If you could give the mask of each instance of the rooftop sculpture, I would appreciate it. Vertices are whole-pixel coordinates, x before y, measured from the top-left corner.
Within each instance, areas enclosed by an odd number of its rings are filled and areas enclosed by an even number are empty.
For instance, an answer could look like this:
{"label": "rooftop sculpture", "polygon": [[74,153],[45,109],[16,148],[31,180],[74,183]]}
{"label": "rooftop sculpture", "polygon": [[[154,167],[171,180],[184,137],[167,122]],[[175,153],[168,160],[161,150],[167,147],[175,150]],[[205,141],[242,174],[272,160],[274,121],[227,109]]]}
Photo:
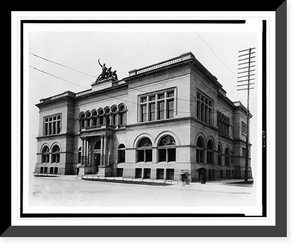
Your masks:
{"label": "rooftop sculpture", "polygon": [[115,69],[113,72],[110,66],[108,69],[105,64],[106,63],[101,64],[100,59],[99,57],[98,62],[99,64],[102,69],[102,73],[97,77],[96,82],[97,84],[100,80],[101,81],[105,79],[109,79],[118,80],[117,74]]}

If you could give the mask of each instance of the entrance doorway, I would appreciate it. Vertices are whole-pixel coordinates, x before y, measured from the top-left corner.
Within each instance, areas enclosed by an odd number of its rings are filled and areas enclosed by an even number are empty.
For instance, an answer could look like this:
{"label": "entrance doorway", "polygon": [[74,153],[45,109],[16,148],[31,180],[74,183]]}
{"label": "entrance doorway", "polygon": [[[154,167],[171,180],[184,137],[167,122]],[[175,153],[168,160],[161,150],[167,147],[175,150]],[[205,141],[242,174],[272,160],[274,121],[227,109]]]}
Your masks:
{"label": "entrance doorway", "polygon": [[100,165],[101,161],[101,147],[100,140],[96,142],[93,150],[93,159],[94,159],[93,163],[94,167],[98,167]]}

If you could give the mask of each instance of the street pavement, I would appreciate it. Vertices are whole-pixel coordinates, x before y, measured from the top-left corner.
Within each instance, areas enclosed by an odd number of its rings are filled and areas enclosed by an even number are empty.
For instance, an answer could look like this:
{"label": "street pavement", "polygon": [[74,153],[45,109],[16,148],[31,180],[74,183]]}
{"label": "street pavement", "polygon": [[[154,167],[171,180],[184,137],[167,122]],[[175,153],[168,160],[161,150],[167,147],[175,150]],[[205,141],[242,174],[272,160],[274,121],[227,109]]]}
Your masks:
{"label": "street pavement", "polygon": [[62,176],[58,177],[33,177],[31,180],[29,202],[30,206],[251,206],[255,205],[256,200],[255,187],[251,186],[247,186],[227,185],[231,182],[242,181],[233,179],[227,180],[209,182],[202,184],[194,182],[184,186],[179,182],[171,185],[161,186],[126,183],[108,182],[84,180],[80,179],[76,176]]}

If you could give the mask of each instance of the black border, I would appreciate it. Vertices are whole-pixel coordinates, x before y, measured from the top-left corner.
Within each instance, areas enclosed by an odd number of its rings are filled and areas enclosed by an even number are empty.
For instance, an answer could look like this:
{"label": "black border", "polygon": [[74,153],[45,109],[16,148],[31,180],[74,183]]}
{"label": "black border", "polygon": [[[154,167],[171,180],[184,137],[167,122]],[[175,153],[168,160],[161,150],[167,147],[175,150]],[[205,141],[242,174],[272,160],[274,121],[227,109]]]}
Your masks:
{"label": "black border", "polygon": [[262,213],[263,217],[267,217],[267,147],[266,142],[267,120],[267,97],[266,99],[267,93],[267,72],[266,68],[267,62],[267,54],[266,50],[267,50],[266,46],[267,30],[267,21],[263,20],[262,24],[263,28],[262,41],[262,181]]}
{"label": "black border", "polygon": [[[218,227],[212,226],[125,226],[118,227],[112,226],[102,226],[98,227],[82,226],[78,227],[66,226],[53,226],[49,227],[43,226],[11,226],[7,218],[11,218],[11,206],[7,208],[8,213],[4,213],[2,227],[1,232],[3,232],[1,236],[9,237],[14,236],[61,236],[76,236],[80,236],[84,237],[88,236],[117,237],[128,237],[132,236],[139,237],[176,237],[192,237],[201,236],[205,237],[212,236],[217,237],[240,236],[258,236],[262,237],[277,236],[286,236],[287,202],[287,183],[286,178],[287,174],[286,165],[286,106],[286,93],[287,83],[286,85],[287,76],[286,65],[287,67],[286,56],[287,46],[286,42],[287,22],[287,4],[285,0],[276,10],[276,100],[277,104],[276,127],[276,213],[276,226],[222,226]],[[7,201],[11,205],[11,189]],[[11,174],[8,172],[9,179],[11,182]],[[23,128],[21,124],[21,133]],[[267,124],[263,122],[263,126]]]}
{"label": "black border", "polygon": [[[86,214],[82,213],[41,213],[37,214],[31,213],[24,213],[23,210],[23,138],[23,34],[24,24],[29,23],[68,23],[72,24],[77,23],[101,23],[105,24],[112,23],[143,23],[156,24],[169,23],[167,24],[188,23],[223,24],[245,24],[246,20],[21,20],[21,29],[20,33],[21,45],[21,86],[21,122],[20,126],[21,130],[21,143],[20,147],[21,153],[21,176],[20,195],[21,193],[20,202],[20,218],[63,218],[61,217],[69,218],[84,218],[99,217],[110,218],[114,217],[119,218],[129,218],[127,217],[138,218],[160,217],[166,218],[185,217],[189,218],[194,217],[262,217],[260,216],[245,216],[245,214],[237,213],[226,213],[228,214],[216,213],[212,214],[206,213],[199,214],[193,213],[182,213],[178,214],[156,213],[152,214],[144,213],[140,213],[136,214],[132,213],[91,213]],[[262,81],[265,91],[266,87],[266,38],[266,20],[264,20],[263,31],[262,29],[263,37],[263,58],[264,72]],[[264,114],[266,114],[266,91],[262,92],[264,101],[262,105]],[[262,203],[264,207],[263,210],[266,211],[266,195],[263,195],[263,199]],[[266,172],[266,162],[263,162],[263,172]],[[263,127],[264,125],[266,119],[263,119]],[[262,191],[266,193],[265,187]],[[261,216],[266,217],[266,213]],[[263,179],[263,183],[267,182]]]}

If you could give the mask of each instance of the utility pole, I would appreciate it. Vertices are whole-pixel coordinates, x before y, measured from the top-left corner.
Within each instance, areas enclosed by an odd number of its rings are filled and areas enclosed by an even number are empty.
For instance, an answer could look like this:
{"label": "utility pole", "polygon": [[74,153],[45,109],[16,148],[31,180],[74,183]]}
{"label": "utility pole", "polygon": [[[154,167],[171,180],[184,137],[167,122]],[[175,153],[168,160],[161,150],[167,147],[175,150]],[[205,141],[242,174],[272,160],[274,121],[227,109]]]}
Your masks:
{"label": "utility pole", "polygon": [[254,66],[255,60],[255,55],[254,57],[255,52],[255,48],[248,48],[250,49],[246,49],[239,51],[238,67],[238,79],[237,83],[238,83],[237,87],[238,87],[237,91],[240,91],[247,90],[247,108],[246,141],[245,163],[244,180],[245,183],[248,182],[249,162],[249,118],[250,120],[249,102],[250,90],[255,88],[250,86],[250,85],[254,85],[255,75],[254,70],[255,72],[255,64]]}

